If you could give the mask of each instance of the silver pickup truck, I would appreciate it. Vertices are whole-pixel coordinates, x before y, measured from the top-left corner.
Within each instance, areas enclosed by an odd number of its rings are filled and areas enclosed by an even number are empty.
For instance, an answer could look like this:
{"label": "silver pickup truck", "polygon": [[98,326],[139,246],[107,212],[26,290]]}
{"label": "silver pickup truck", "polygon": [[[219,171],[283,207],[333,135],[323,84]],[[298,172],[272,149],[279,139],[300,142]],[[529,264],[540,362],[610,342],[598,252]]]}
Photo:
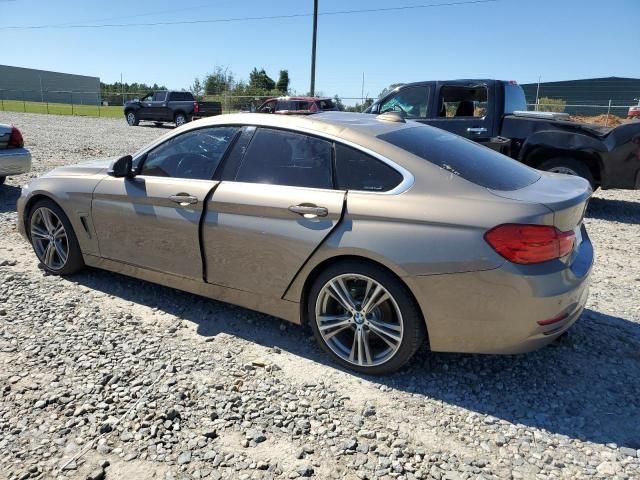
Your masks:
{"label": "silver pickup truck", "polygon": [[11,125],[0,124],[0,185],[4,183],[7,176],[23,174],[31,171],[31,155],[29,150],[25,149],[22,134],[17,128]]}

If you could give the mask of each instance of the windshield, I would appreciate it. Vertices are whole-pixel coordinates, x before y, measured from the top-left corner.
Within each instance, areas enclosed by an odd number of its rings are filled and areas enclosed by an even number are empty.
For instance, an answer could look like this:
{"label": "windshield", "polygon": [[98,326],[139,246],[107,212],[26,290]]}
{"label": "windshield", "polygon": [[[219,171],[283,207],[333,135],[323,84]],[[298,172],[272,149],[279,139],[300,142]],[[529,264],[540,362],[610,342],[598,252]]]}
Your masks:
{"label": "windshield", "polygon": [[541,176],[535,170],[493,150],[440,129],[424,126],[418,126],[395,130],[378,136],[382,140],[392,144],[428,161],[446,171],[483,187],[495,190],[516,190],[535,183]]}

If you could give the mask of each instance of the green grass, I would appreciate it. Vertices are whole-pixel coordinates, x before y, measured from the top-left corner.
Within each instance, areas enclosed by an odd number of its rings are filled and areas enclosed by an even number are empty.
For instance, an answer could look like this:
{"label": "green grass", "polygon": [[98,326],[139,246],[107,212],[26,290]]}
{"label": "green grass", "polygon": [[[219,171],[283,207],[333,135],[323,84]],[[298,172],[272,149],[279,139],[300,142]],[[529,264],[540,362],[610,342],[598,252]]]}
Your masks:
{"label": "green grass", "polygon": [[36,113],[62,115],[72,115],[98,117],[120,118],[124,116],[122,106],[108,106],[108,107],[92,105],[77,105],[53,103],[27,102],[12,100],[0,100],[0,111]]}

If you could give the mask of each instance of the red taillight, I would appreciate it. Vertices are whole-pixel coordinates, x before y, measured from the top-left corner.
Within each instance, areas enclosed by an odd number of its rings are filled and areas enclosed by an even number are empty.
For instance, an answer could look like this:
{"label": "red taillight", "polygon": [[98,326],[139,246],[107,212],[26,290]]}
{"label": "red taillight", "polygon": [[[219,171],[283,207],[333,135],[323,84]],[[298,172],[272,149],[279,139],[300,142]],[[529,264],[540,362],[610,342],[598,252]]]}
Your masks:
{"label": "red taillight", "polygon": [[550,319],[537,321],[538,325],[545,326],[560,322],[568,317],[568,313],[567,315],[566,313]]}
{"label": "red taillight", "polygon": [[12,127],[11,133],[10,136],[8,143],[8,148],[22,148],[24,145],[24,141],[21,133],[16,127]]}
{"label": "red taillight", "polygon": [[562,257],[570,253],[573,248],[575,240],[575,235],[574,231],[562,232],[553,226],[536,225],[505,224],[496,227],[485,233],[484,238],[495,251],[511,262],[521,264],[529,264],[540,263]]}
{"label": "red taillight", "polygon": [[193,112],[195,113],[199,113],[199,106],[198,102],[194,102],[194,108]]}

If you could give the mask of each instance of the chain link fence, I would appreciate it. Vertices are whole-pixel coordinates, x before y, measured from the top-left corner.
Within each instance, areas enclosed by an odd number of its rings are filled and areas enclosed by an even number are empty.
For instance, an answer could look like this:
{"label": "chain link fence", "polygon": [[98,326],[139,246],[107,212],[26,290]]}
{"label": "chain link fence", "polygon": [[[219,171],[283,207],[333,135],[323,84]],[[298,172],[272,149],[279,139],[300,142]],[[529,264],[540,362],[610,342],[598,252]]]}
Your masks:
{"label": "chain link fence", "polygon": [[[17,90],[0,90],[0,111],[12,111],[36,113],[71,115],[119,117],[123,115],[123,105],[128,101],[142,98],[150,92],[130,92],[122,93],[110,91],[94,92],[81,91]],[[536,103],[528,104],[528,110],[565,112],[578,117],[593,117],[609,114],[623,119],[627,117],[629,108],[637,105],[625,105],[613,104],[609,99],[598,102],[567,103],[559,99],[552,99],[561,103]],[[271,96],[235,95],[221,94],[219,95],[203,95],[200,100],[207,102],[220,102],[223,113],[255,111]],[[357,97],[338,97],[341,103],[352,111],[362,111],[364,99]]]}

